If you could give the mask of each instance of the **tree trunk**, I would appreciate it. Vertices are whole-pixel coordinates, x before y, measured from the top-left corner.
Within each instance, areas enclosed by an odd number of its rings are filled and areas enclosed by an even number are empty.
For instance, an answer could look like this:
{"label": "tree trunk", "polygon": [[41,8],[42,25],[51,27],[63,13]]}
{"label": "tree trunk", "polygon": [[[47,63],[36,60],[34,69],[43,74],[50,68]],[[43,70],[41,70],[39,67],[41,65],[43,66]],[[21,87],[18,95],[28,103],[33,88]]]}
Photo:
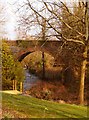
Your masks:
{"label": "tree trunk", "polygon": [[44,56],[44,52],[42,52],[42,70],[43,68],[42,73],[42,78],[45,79],[45,63]]}
{"label": "tree trunk", "polygon": [[14,91],[15,89],[15,84],[14,83],[15,83],[13,79],[13,89]]}
{"label": "tree trunk", "polygon": [[17,81],[15,79],[15,89],[13,90],[17,90]]}
{"label": "tree trunk", "polygon": [[84,83],[86,71],[87,59],[88,47],[88,43],[89,39],[88,41],[89,37],[89,30],[87,29],[89,29],[88,16],[89,18],[88,13],[88,3],[86,0],[86,2],[85,5],[86,3],[85,10],[85,17],[86,31],[86,36],[85,45],[85,49],[83,55],[84,59],[82,63],[81,74],[80,87],[80,96],[79,94],[80,100],[80,104],[83,105],[84,105]]}
{"label": "tree trunk", "polygon": [[21,94],[23,91],[23,84],[24,83],[20,82],[20,90]]}
{"label": "tree trunk", "polygon": [[85,52],[83,53],[84,57],[83,55],[84,59],[82,63],[81,72],[80,86],[79,100],[81,105],[84,105],[84,84],[86,72],[87,58],[86,60],[87,56],[87,45],[85,48]]}

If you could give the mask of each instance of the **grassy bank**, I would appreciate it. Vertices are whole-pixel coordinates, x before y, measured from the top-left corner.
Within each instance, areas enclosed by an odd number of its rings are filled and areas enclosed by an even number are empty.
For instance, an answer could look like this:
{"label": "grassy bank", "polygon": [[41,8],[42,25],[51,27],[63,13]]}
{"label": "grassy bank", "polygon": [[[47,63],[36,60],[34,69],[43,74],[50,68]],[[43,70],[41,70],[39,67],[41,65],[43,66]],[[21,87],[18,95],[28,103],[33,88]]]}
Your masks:
{"label": "grassy bank", "polygon": [[2,93],[2,103],[3,117],[6,118],[84,118],[84,120],[87,116],[87,108],[82,106],[73,105],[65,104],[61,104],[49,101],[43,100],[38,99],[26,96],[10,94],[6,93]]}

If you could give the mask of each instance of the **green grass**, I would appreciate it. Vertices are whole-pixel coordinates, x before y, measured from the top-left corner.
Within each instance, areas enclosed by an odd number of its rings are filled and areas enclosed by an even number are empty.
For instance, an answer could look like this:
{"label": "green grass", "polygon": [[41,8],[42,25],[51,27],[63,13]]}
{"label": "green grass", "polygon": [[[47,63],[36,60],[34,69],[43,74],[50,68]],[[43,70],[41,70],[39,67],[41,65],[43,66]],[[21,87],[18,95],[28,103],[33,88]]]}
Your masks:
{"label": "green grass", "polygon": [[2,106],[3,114],[3,118],[84,118],[84,120],[87,116],[87,107],[74,105],[65,104],[61,104],[49,101],[37,99],[32,97],[25,96],[19,95],[15,95],[4,93],[2,93]]}

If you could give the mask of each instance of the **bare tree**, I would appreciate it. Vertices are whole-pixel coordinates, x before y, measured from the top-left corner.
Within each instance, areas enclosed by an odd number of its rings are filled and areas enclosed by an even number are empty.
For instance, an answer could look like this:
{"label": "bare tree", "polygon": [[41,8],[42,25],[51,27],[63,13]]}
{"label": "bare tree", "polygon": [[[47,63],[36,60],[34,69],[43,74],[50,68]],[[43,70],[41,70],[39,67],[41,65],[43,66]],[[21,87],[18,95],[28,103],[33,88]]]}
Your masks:
{"label": "bare tree", "polygon": [[[23,13],[22,15],[20,11],[20,13],[22,16],[20,21],[23,26],[25,26],[28,31],[29,31],[30,27],[35,25],[36,27],[39,26],[39,31],[38,31],[37,35],[39,36],[41,32],[38,32],[41,31],[42,24],[42,20],[44,19],[46,23],[46,27],[47,33],[46,31],[45,37],[46,39],[50,39],[50,37],[54,39],[54,38],[59,41],[62,41],[63,43],[62,47],[61,45],[61,50],[59,47],[58,52],[59,50],[58,54],[62,52],[59,51],[62,51],[63,48],[66,43],[69,45],[69,43],[75,44],[74,45],[73,47],[75,51],[76,49],[76,47],[74,46],[81,45],[83,49],[83,51],[79,53],[82,53],[83,58],[81,68],[80,88],[80,94],[79,92],[80,100],[80,104],[84,104],[84,84],[86,68],[87,60],[88,43],[89,37],[89,27],[88,23],[89,18],[88,13],[88,2],[79,2],[79,4],[75,6],[78,7],[80,7],[80,10],[77,11],[80,13],[77,13],[73,11],[75,9],[71,9],[70,6],[66,5],[64,2],[58,1],[58,2],[47,0],[49,1],[42,0],[38,0],[36,3],[39,4],[37,3],[41,4],[41,7],[37,7],[35,3],[33,2],[30,2],[30,0],[26,0],[26,4],[25,2],[23,7],[22,5],[22,9],[25,8]],[[67,16],[67,18],[65,18],[65,14],[63,17],[62,11],[65,11]],[[78,14],[82,14],[83,15],[78,15]],[[70,47],[67,49],[71,49]],[[83,13],[80,12],[82,11]],[[25,12],[25,16],[24,14]],[[65,33],[66,31],[66,35]]]}

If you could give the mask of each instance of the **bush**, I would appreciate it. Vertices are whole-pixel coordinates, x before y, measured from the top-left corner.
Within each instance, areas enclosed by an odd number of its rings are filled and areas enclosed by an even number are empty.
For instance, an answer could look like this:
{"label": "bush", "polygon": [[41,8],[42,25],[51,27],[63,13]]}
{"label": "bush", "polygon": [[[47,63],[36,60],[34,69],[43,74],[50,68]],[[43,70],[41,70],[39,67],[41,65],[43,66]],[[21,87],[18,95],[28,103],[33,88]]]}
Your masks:
{"label": "bush", "polygon": [[5,41],[2,41],[2,89],[5,89],[3,90],[8,89],[12,89],[12,80],[16,80],[20,82],[21,81],[24,79],[24,73],[23,68],[22,68],[20,63],[19,62],[15,62],[15,61],[12,54],[8,45]]}

